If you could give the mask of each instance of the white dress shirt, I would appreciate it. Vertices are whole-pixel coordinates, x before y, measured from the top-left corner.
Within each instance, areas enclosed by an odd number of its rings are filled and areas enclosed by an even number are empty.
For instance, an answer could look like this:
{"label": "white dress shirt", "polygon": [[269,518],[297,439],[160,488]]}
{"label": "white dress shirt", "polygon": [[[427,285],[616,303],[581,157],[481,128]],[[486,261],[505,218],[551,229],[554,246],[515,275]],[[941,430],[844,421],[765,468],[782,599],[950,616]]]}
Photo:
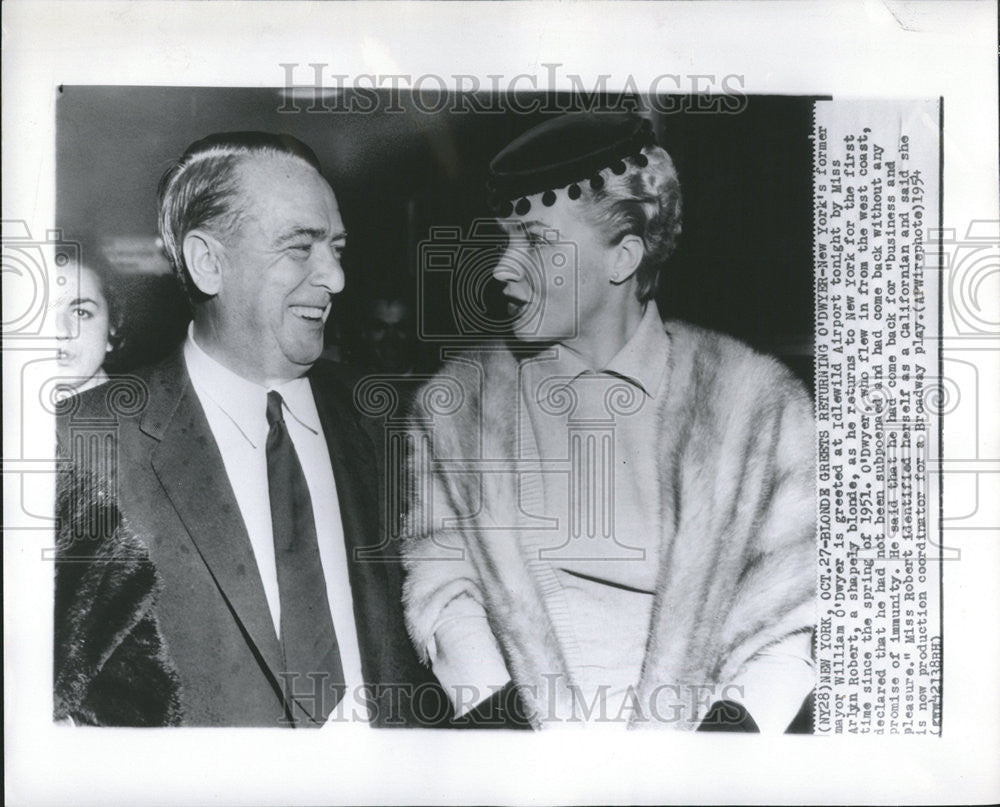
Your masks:
{"label": "white dress shirt", "polygon": [[[300,378],[269,388],[244,379],[213,359],[195,342],[191,326],[182,351],[192,386],[200,401],[219,450],[251,544],[276,633],[280,637],[280,603],[271,518],[265,445],[269,429],[266,418],[267,394],[272,388],[283,397],[285,423],[302,468],[312,502],[320,558],[325,578],[329,606],[339,646],[347,687],[346,708],[363,683],[343,527],[329,452],[308,378]],[[329,720],[353,714],[334,709]],[[352,710],[362,716],[364,710]]]}

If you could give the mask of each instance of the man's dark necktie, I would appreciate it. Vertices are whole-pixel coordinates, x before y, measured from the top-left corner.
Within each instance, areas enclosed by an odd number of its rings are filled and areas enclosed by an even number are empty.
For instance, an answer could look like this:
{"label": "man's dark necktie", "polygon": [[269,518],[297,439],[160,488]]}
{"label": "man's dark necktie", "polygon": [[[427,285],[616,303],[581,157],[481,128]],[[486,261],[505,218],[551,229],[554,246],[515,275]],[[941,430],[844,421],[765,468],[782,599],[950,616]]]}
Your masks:
{"label": "man's dark necktie", "polygon": [[296,726],[321,725],[344,694],[345,682],[339,649],[329,608],[326,585],[321,563],[311,499],[300,463],[283,418],[283,399],[277,391],[270,391],[267,396],[267,419],[269,430],[266,442],[266,453],[271,514],[280,604],[280,637],[284,660],[284,689]]}

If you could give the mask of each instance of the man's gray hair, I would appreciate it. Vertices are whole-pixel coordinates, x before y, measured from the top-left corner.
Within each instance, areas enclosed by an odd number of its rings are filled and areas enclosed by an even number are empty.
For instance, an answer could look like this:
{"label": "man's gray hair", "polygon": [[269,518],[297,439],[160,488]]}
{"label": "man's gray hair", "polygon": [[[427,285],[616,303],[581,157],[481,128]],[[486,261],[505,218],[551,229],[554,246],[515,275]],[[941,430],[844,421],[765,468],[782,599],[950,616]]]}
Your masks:
{"label": "man's gray hair", "polygon": [[306,145],[292,136],[257,132],[227,132],[210,135],[190,145],[180,159],[165,172],[159,183],[159,231],[165,252],[191,303],[206,299],[192,281],[183,255],[183,245],[186,234],[197,229],[208,229],[224,238],[231,236],[237,231],[245,213],[239,199],[238,167],[249,158],[259,156],[288,155],[302,160],[321,173],[321,166],[314,152]]}

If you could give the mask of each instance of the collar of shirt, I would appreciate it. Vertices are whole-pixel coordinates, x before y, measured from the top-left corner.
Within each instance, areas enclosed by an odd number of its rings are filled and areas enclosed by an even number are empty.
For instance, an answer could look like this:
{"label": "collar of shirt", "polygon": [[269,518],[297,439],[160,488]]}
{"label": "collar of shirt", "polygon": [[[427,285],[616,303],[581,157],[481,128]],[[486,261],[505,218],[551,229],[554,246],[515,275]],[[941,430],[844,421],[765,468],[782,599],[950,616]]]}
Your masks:
{"label": "collar of shirt", "polygon": [[617,376],[639,388],[651,399],[659,395],[667,369],[670,340],[665,330],[655,301],[649,301],[636,331],[623,347],[602,370],[593,370],[578,353],[558,345],[554,346],[556,353],[554,359],[531,363],[534,372],[550,378],[557,375],[566,379],[567,385],[585,373],[597,374],[602,373]]}
{"label": "collar of shirt", "polygon": [[267,394],[271,389],[281,394],[286,412],[312,433],[319,434],[321,430],[308,378],[302,377],[271,387],[265,387],[242,377],[221,364],[202,349],[193,338],[193,323],[189,327],[183,350],[186,366],[192,382],[200,394],[205,395],[228,417],[251,446],[255,448],[264,444],[268,431],[266,416]]}

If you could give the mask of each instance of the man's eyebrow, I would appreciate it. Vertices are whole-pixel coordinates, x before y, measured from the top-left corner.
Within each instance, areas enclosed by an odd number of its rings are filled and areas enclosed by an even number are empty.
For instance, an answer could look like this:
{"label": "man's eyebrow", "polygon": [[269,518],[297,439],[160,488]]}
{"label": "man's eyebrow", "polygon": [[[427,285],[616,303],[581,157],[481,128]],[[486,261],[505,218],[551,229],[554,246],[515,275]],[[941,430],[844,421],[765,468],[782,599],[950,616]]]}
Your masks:
{"label": "man's eyebrow", "polygon": [[281,246],[298,238],[307,237],[314,241],[323,240],[336,241],[341,240],[345,240],[347,235],[346,231],[339,231],[329,236],[324,228],[318,228],[297,226],[293,228],[279,237],[275,242],[276,246]]}
{"label": "man's eyebrow", "polygon": [[71,306],[77,306],[87,304],[99,305],[99,301],[93,298],[85,297],[78,297],[71,300],[68,305]]}

